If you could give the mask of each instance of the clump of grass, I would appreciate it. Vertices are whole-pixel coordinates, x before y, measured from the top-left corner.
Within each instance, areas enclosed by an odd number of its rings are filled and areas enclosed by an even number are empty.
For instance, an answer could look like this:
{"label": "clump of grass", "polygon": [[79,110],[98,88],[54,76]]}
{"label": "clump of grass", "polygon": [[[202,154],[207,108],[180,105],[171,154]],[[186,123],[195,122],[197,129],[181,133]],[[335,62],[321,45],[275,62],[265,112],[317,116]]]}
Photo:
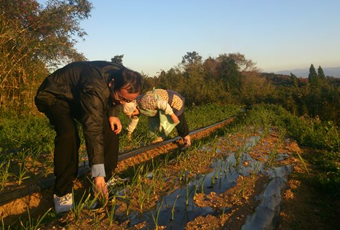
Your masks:
{"label": "clump of grass", "polygon": [[163,203],[163,199],[159,205],[158,204],[155,211],[155,215],[152,211],[151,215],[155,226],[155,230],[158,230],[159,229],[159,225],[158,223],[160,211],[162,207]]}
{"label": "clump of grass", "polygon": [[11,162],[9,159],[6,163],[6,161],[1,162],[0,165],[0,170],[1,168],[0,173],[1,188],[0,190],[3,190],[4,189],[8,179],[11,175],[11,173],[9,171],[10,166]]}
{"label": "clump of grass", "polygon": [[43,220],[51,210],[53,208],[48,209],[42,216],[37,219],[36,220],[32,218],[30,213],[29,208],[27,208],[28,218],[27,222],[23,223],[25,222],[20,221],[21,227],[21,229],[28,230],[38,230],[40,225]]}
{"label": "clump of grass", "polygon": [[72,213],[74,214],[75,220],[78,220],[81,214],[81,213],[85,206],[85,203],[83,199],[85,198],[85,194],[87,193],[84,192],[79,202],[75,202],[75,194],[74,189],[72,189],[72,193],[73,207],[71,210]]}

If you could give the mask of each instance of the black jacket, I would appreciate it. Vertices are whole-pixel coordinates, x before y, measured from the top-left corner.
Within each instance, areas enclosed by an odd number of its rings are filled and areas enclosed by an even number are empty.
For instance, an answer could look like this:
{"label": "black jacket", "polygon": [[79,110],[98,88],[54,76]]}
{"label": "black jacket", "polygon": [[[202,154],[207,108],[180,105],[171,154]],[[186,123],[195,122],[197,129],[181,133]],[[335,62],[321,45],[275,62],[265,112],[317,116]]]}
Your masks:
{"label": "black jacket", "polygon": [[111,79],[111,75],[120,70],[123,66],[118,64],[102,61],[95,61],[91,62],[74,62],[54,72],[45,79],[39,88],[35,98],[35,102],[40,112],[43,112],[46,110],[58,100],[64,100],[68,101],[70,105],[76,107],[79,111],[78,117],[83,126],[85,140],[87,144],[87,149],[90,159],[90,165],[99,164],[104,164],[104,158],[103,123],[103,119],[107,119],[106,113],[117,116],[114,112],[112,105],[108,83]]}

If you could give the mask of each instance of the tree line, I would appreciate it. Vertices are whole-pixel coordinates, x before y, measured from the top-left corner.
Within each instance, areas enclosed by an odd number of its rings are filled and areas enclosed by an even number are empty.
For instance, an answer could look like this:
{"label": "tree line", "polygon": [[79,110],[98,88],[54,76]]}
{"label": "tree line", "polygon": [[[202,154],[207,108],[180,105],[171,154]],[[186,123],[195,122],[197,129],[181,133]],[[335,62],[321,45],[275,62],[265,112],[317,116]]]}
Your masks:
{"label": "tree line", "polygon": [[[186,97],[186,106],[192,106],[210,103],[225,104],[239,104],[249,106],[258,103],[264,103],[279,104],[294,114],[300,116],[318,117],[323,120],[328,120],[339,124],[340,100],[339,90],[340,80],[325,75],[320,65],[317,70],[311,65],[308,79],[299,78],[294,75],[280,75],[272,73],[262,73],[253,61],[246,58],[244,54],[237,53],[221,54],[216,57],[209,57],[205,60],[195,51],[185,53],[181,61],[174,67],[166,71],[162,71],[158,76],[145,76],[145,84],[144,91],[150,90],[154,87],[174,90]],[[80,22],[90,16],[92,5],[88,0],[49,0],[44,7],[35,0],[0,0],[0,26],[1,30],[0,43],[1,47],[0,58],[0,111],[10,110],[20,114],[29,111],[35,108],[33,100],[37,88],[50,71],[58,66],[74,61],[87,60],[84,56],[75,49],[76,41],[73,36],[84,38],[87,34],[80,26]],[[111,62],[123,63],[124,54],[113,56]]]}
{"label": "tree line", "polygon": [[229,54],[222,54],[215,58],[210,57],[203,61],[201,56],[196,51],[188,53],[182,57],[182,62],[175,68],[171,68],[168,72],[162,71],[159,76],[146,78],[146,90],[150,90],[154,87],[166,88],[174,90],[182,94],[186,99],[186,103],[188,106],[214,102],[219,103],[228,104],[235,103],[248,106],[259,103],[278,104],[297,116],[305,116],[333,122],[338,125],[340,124],[340,80],[331,76],[325,76],[324,72],[321,66],[316,70],[313,64],[311,64],[308,78],[299,78],[293,74],[287,75],[283,75],[271,73],[263,73],[259,71],[251,60],[247,60],[244,55],[239,53]]}

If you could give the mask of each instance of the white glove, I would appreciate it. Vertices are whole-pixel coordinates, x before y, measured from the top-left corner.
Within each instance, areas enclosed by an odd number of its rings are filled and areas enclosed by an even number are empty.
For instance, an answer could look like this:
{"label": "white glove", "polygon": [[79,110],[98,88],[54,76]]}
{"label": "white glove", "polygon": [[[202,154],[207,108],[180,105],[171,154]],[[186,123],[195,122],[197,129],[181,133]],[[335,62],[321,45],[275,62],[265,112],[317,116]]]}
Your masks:
{"label": "white glove", "polygon": [[183,138],[184,142],[184,145],[187,147],[191,146],[191,139],[189,135],[188,135]]}
{"label": "white glove", "polygon": [[132,137],[132,132],[128,132],[127,137],[127,138],[130,143],[132,139],[131,135]]}

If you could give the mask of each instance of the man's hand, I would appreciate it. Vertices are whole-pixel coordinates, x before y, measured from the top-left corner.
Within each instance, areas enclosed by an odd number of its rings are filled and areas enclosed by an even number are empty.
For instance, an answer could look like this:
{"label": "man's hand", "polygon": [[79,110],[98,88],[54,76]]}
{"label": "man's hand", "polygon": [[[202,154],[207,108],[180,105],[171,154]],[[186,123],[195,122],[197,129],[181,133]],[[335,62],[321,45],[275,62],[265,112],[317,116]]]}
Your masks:
{"label": "man's hand", "polygon": [[[117,134],[119,134],[121,132],[122,128],[121,122],[120,121],[118,117],[109,116],[111,117],[109,117],[109,121],[111,128],[111,130],[115,132]],[[116,129],[115,127],[116,125]]]}
{"label": "man's hand", "polygon": [[103,177],[95,177],[94,180],[95,190],[95,194],[100,193],[99,196],[100,197],[104,198],[106,201],[108,198],[108,191],[107,186],[105,180],[105,178]]}
{"label": "man's hand", "polygon": [[178,117],[173,113],[170,115],[174,123],[178,123],[179,121]]}

